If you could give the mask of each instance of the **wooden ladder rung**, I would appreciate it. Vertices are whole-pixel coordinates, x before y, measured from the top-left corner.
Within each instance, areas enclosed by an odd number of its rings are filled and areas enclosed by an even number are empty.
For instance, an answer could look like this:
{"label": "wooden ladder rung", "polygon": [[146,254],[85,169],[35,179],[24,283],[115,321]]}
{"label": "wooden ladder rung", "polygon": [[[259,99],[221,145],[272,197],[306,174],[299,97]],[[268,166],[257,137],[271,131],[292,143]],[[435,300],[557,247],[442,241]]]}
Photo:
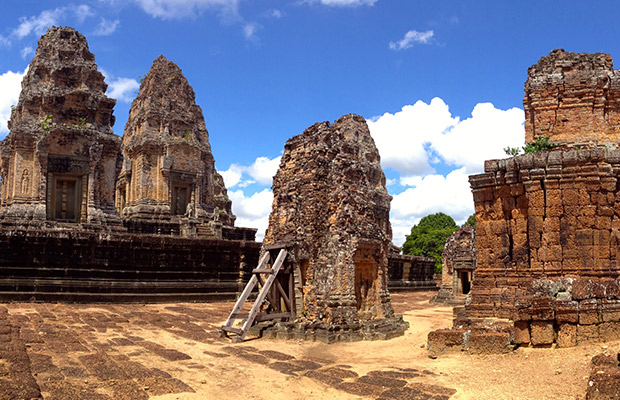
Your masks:
{"label": "wooden ladder rung", "polygon": [[265,321],[284,318],[291,317],[291,313],[289,312],[285,312],[287,313],[276,313],[266,314],[262,313],[256,315],[255,320],[256,322]]}
{"label": "wooden ladder rung", "polygon": [[222,326],[220,329],[227,332],[234,333],[238,335],[244,334],[242,329],[234,328],[235,327]]}
{"label": "wooden ladder rung", "polygon": [[254,273],[265,274],[269,273],[269,274],[273,273],[273,270],[270,268],[266,269],[255,269],[251,272]]}
{"label": "wooden ladder rung", "polygon": [[247,318],[249,315],[249,313],[233,313],[235,314],[231,314],[231,317],[235,319],[243,318]]}

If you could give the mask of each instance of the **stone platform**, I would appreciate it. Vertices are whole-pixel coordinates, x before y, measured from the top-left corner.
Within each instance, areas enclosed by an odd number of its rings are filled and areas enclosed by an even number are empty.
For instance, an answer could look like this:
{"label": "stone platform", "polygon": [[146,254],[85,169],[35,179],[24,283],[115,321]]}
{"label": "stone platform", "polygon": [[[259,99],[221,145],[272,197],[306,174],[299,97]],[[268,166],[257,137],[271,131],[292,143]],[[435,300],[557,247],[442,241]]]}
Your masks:
{"label": "stone platform", "polygon": [[167,236],[122,234],[53,230],[45,231],[0,229],[0,246],[3,250],[0,260],[0,301],[120,302],[208,301],[234,299],[250,277],[251,269],[256,265],[261,244],[257,242],[228,240],[188,238]]}

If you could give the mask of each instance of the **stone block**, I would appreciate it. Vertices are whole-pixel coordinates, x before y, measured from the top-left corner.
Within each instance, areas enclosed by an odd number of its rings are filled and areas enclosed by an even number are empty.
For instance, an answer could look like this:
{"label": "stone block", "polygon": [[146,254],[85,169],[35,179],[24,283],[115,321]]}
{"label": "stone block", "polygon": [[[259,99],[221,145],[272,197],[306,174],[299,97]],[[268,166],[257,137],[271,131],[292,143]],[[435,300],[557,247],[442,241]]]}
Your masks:
{"label": "stone block", "polygon": [[600,322],[600,310],[599,301],[596,299],[591,299],[587,300],[582,300],[579,304],[579,324],[584,325],[596,324]]}
{"label": "stone block", "polygon": [[530,320],[526,321],[515,321],[514,326],[514,340],[515,344],[529,344],[531,339],[530,338]]}
{"label": "stone block", "polygon": [[559,323],[578,323],[579,319],[578,317],[579,303],[575,301],[559,301],[559,300],[555,302],[556,307],[555,311],[556,315],[556,321]]}
{"label": "stone block", "polygon": [[553,321],[533,321],[530,325],[531,342],[533,346],[538,346],[551,345],[555,340],[555,333],[553,323]]}
{"label": "stone block", "polygon": [[561,348],[570,347],[574,347],[577,342],[577,326],[573,324],[564,323],[559,326],[557,338],[557,343],[558,347],[563,347]]}
{"label": "stone block", "polygon": [[596,325],[577,325],[577,343],[582,344],[594,342],[598,342],[600,340],[598,326]]}
{"label": "stone block", "polygon": [[472,354],[490,354],[507,353],[511,351],[512,347],[510,343],[510,334],[506,332],[496,332],[478,333],[472,332],[471,336],[469,339],[469,352]]}
{"label": "stone block", "polygon": [[574,300],[581,300],[588,299],[592,297],[592,283],[590,279],[580,278],[573,282],[571,295]]}
{"label": "stone block", "polygon": [[555,318],[555,314],[554,310],[555,306],[553,297],[548,296],[544,297],[533,298],[532,303],[532,320],[552,320]]}
{"label": "stone block", "polygon": [[439,330],[431,331],[428,335],[427,342],[428,340],[427,346],[428,350],[433,353],[441,353],[451,351],[460,351],[464,349],[466,343],[465,339],[468,334],[468,331],[463,329],[441,329]]}
{"label": "stone block", "polygon": [[620,300],[610,300],[604,299],[601,303],[601,319],[603,322],[620,321]]}
{"label": "stone block", "polygon": [[599,334],[600,340],[605,342],[609,341],[613,341],[620,340],[620,322],[606,322],[608,323],[603,323],[598,326],[599,330]]}

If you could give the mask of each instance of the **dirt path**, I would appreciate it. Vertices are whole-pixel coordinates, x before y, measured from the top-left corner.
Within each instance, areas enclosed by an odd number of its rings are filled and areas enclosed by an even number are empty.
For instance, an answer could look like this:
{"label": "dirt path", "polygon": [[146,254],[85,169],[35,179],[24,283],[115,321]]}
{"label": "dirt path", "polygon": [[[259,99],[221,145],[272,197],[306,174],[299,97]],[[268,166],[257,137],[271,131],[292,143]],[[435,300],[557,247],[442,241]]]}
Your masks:
{"label": "dirt path", "polygon": [[387,341],[326,344],[300,341],[251,340],[239,345],[217,337],[217,329],[225,319],[232,303],[139,305],[0,304],[0,399],[40,397],[47,399],[90,399],[99,400],[136,399],[187,400],[224,398],[255,399],[572,399],[581,397],[585,390],[591,357],[605,349],[618,350],[620,342],[593,345],[568,349],[518,349],[510,354],[473,356],[459,353],[430,359],[425,348],[426,336],[430,330],[451,326],[452,308],[429,305],[430,293],[409,293],[392,295],[395,308],[411,325],[404,336]]}

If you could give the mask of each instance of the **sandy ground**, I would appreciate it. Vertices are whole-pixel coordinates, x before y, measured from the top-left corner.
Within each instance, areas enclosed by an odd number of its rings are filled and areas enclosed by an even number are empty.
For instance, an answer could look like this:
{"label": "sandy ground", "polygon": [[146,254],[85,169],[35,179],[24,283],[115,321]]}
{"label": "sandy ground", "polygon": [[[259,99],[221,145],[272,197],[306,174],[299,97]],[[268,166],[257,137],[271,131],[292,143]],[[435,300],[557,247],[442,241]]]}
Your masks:
{"label": "sandy ground", "polygon": [[[522,348],[505,355],[470,355],[462,353],[443,355],[435,359],[429,358],[425,346],[428,331],[451,326],[452,308],[429,305],[432,292],[392,294],[394,309],[410,323],[410,329],[401,337],[386,341],[326,344],[310,342],[257,339],[235,344],[216,335],[233,303],[134,305],[4,304],[14,340],[18,349],[22,341],[30,363],[30,370],[43,399],[139,399],[184,400],[229,398],[244,399],[569,399],[582,398],[588,383],[590,357],[603,351],[620,350],[620,341],[565,349],[542,349]],[[17,361],[3,358],[0,351],[0,398],[8,400],[19,393],[15,382],[22,382]]]}

